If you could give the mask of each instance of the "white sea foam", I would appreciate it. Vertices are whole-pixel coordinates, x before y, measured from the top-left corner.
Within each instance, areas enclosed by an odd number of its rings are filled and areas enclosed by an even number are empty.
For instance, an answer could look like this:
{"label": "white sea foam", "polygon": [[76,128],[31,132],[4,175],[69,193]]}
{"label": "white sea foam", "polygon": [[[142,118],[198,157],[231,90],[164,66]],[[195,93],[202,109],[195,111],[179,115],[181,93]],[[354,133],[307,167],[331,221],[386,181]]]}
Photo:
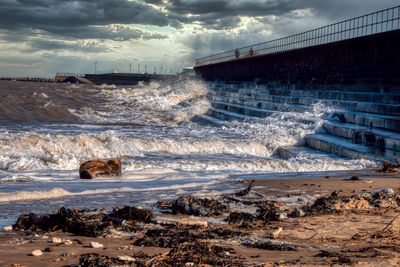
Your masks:
{"label": "white sea foam", "polygon": [[125,87],[107,86],[102,86],[96,97],[101,99],[102,102],[100,108],[97,103],[91,105],[89,101],[88,105],[80,109],[70,109],[71,112],[85,121],[103,123],[132,121],[131,122],[155,124],[165,122],[170,123],[174,123],[188,120],[197,115],[204,114],[210,107],[209,102],[205,99],[208,89],[207,85],[201,80],[182,80],[172,84],[168,84],[157,82],[152,82],[146,86]]}
{"label": "white sea foam", "polygon": [[53,188],[47,191],[18,191],[7,193],[0,193],[0,203],[5,202],[26,201],[65,197],[75,196],[96,195],[104,195],[116,193],[141,192],[152,192],[156,191],[177,190],[184,190],[184,189],[201,187],[206,185],[210,185],[215,183],[215,181],[210,181],[205,183],[190,183],[179,185],[171,185],[147,188],[136,188],[126,187],[103,189],[86,190],[79,192],[71,192],[65,189],[61,188]]}

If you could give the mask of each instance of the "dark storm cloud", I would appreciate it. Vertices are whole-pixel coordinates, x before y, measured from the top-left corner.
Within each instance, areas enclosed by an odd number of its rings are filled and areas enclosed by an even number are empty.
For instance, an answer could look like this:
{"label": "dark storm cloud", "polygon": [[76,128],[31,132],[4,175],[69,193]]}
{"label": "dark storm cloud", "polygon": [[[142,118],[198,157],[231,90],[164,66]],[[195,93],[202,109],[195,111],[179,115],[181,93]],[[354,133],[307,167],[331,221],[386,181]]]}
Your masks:
{"label": "dark storm cloud", "polygon": [[106,46],[95,42],[84,42],[86,43],[78,42],[73,42],[69,43],[60,41],[54,41],[39,39],[28,42],[30,47],[30,48],[26,49],[27,52],[32,51],[40,51],[44,50],[49,51],[65,50],[78,51],[96,53],[101,52],[105,52],[109,50]]}
{"label": "dark storm cloud", "polygon": [[296,1],[284,0],[244,1],[220,0],[221,1],[209,0],[170,0],[166,6],[169,11],[180,14],[198,14],[196,15],[213,14],[217,18],[233,16],[264,16],[272,14],[277,15],[285,13],[297,7]]}
{"label": "dark storm cloud", "polygon": [[90,38],[99,38],[98,35],[104,34],[103,39],[120,40],[136,39],[141,34],[134,30],[125,30],[118,33],[91,27],[95,26],[104,26],[112,24],[133,24],[163,26],[170,26],[180,30],[186,24],[196,23],[207,29],[222,30],[238,27],[241,17],[246,16],[250,17],[283,16],[290,16],[292,11],[307,8],[314,10],[315,16],[325,17],[331,20],[363,13],[393,5],[393,1],[387,0],[328,0],[217,0],[138,0],[134,1],[124,0],[0,0],[0,29],[12,30],[31,29],[38,29],[53,34],[69,36],[75,38],[84,38],[86,30]]}
{"label": "dark storm cloud", "polygon": [[[186,16],[190,15],[190,20],[193,22],[198,21],[203,27],[216,29],[216,20],[222,20],[228,18],[237,16],[260,17],[266,17],[272,15],[280,17],[289,17],[293,16],[293,11],[301,9],[309,9],[313,11],[313,15],[317,18],[321,18],[332,22],[360,15],[396,5],[395,1],[391,0],[337,0],[333,1],[329,0],[248,0],[221,0],[217,1],[213,0],[169,0],[165,7],[169,12]],[[234,27],[238,25],[234,23],[230,25]],[[221,29],[225,29],[225,27],[218,27]]]}
{"label": "dark storm cloud", "polygon": [[163,5],[163,0],[144,0],[145,3],[156,5],[160,6]]}
{"label": "dark storm cloud", "polygon": [[58,0],[19,0],[15,1],[5,0],[0,0],[0,28],[10,30],[29,28],[47,31],[51,33],[54,31],[61,32],[63,28],[66,30],[79,27],[86,27],[94,25],[125,24],[140,24],[145,25],[168,26],[168,20],[167,15],[151,6],[139,2],[123,0],[80,0],[76,1]]}
{"label": "dark storm cloud", "polygon": [[125,41],[133,39],[164,39],[169,37],[159,33],[155,33],[143,31],[139,29],[131,28],[126,26],[120,25],[115,25],[113,26],[95,26],[79,27],[71,28],[49,27],[46,31],[61,36],[79,39],[105,39],[117,41]]}
{"label": "dark storm cloud", "polygon": [[240,17],[234,16],[223,17],[221,18],[216,19],[212,16],[207,18],[203,18],[201,22],[201,25],[207,28],[215,30],[220,30],[233,29],[239,26],[239,25],[241,21]]}

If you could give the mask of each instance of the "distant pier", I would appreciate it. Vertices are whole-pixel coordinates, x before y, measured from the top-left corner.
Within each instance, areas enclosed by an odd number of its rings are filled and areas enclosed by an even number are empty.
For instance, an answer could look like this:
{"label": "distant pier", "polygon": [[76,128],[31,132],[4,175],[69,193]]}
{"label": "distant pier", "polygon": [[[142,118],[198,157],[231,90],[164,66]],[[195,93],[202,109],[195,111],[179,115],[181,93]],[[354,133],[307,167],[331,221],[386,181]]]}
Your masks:
{"label": "distant pier", "polygon": [[57,73],[55,79],[56,82],[65,82],[87,84],[94,84],[99,85],[103,84],[126,85],[136,85],[140,82],[147,83],[154,80],[161,81],[172,81],[178,78],[178,75],[147,74],[133,73],[114,73],[92,74],[85,74],[63,73]]}
{"label": "distant pier", "polygon": [[84,78],[95,84],[99,85],[104,84],[127,85],[135,85],[141,82],[147,83],[153,80],[162,81],[170,81],[177,79],[178,75],[173,75],[151,74],[127,73],[108,73],[104,74],[84,74]]}

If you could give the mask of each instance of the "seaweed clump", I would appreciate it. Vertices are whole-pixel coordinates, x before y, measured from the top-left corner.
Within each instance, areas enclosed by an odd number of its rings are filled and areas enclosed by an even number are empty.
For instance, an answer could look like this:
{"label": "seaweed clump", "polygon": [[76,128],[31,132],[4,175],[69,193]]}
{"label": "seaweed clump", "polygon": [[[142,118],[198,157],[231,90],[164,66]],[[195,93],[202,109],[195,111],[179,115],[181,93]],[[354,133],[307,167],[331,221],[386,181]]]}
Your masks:
{"label": "seaweed clump", "polygon": [[[111,213],[107,214],[101,213],[97,211],[70,209],[63,208],[59,209],[56,214],[38,215],[34,213],[25,214],[21,214],[18,219],[13,228],[17,230],[29,230],[34,232],[38,232],[42,231],[46,232],[57,231],[61,231],[84,236],[95,237],[103,235],[106,228],[111,227],[124,227],[127,230],[133,230],[127,228],[134,227],[134,222],[143,222],[147,223],[151,222],[153,215],[152,210],[148,209],[141,209],[134,207],[126,207],[119,209],[114,209]],[[125,220],[133,223],[131,225],[124,223]]]}
{"label": "seaweed clump", "polygon": [[210,199],[206,198],[196,198],[189,195],[185,195],[178,198],[170,204],[171,208],[173,214],[181,214],[201,216],[220,215],[230,210],[228,207],[217,200]]}

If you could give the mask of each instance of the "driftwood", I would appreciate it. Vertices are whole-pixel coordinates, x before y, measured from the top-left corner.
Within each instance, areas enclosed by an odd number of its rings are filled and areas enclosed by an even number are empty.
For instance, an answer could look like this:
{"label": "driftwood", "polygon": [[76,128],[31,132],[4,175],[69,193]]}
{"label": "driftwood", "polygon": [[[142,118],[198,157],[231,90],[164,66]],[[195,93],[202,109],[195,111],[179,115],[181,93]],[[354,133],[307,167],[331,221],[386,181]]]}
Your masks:
{"label": "driftwood", "polygon": [[248,193],[249,195],[249,193],[254,186],[255,184],[255,180],[256,180],[254,177],[253,179],[247,188],[243,190],[236,193],[235,195],[240,197],[242,196],[246,196]]}
{"label": "driftwood", "polygon": [[400,167],[400,163],[395,157],[394,160],[397,164],[395,164],[389,161],[383,160],[382,159],[383,165],[378,171],[379,172],[388,173],[395,172],[399,172]]}

